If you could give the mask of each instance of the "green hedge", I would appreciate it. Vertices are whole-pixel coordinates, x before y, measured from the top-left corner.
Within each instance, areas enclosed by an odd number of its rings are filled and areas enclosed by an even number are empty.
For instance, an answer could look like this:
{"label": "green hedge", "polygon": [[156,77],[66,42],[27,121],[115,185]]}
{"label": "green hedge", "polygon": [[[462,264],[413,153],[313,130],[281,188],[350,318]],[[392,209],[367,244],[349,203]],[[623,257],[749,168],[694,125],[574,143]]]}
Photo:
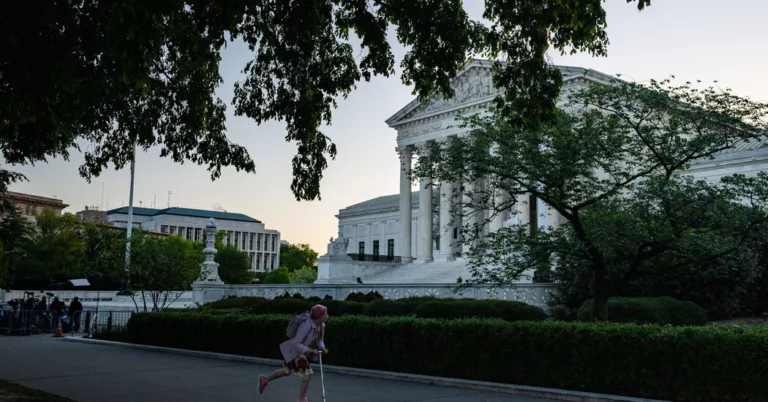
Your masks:
{"label": "green hedge", "polygon": [[[607,323],[523,322],[511,323],[496,319],[477,319],[441,320],[406,317],[380,317],[347,316],[329,318],[325,341],[332,353],[323,361],[341,366],[603,393],[678,401],[768,401],[768,366],[762,360],[768,353],[768,330],[752,327],[678,327],[670,328]],[[284,340],[284,332],[291,315],[274,315],[149,313],[135,315],[127,325],[131,342],[170,347],[280,359],[278,344]]]}
{"label": "green hedge", "polygon": [[[693,302],[681,301],[669,297],[647,298],[635,298],[617,297],[608,300],[608,321],[615,322],[645,324],[658,324],[663,325],[670,324],[675,326],[696,325],[705,325],[707,321],[707,312]],[[579,310],[577,316],[580,321],[593,321],[591,298],[585,302]]]}
{"label": "green hedge", "polygon": [[516,301],[460,299],[410,298],[395,300],[375,300],[368,302],[340,301],[334,300],[310,301],[291,298],[283,298],[271,300],[258,297],[243,297],[225,299],[203,306],[204,311],[240,309],[249,314],[297,314],[312,307],[316,302],[329,308],[329,314],[333,316],[352,315],[379,316],[414,316],[424,318],[442,318],[451,319],[475,317],[490,318],[500,318],[508,321],[531,320],[546,320],[546,314],[541,308]]}

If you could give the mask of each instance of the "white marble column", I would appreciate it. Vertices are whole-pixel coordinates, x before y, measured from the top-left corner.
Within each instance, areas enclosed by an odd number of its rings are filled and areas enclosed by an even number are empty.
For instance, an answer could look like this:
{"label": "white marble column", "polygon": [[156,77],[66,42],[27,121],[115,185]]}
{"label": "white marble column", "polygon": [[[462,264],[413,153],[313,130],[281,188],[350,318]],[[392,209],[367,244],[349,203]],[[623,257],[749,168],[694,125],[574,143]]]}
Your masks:
{"label": "white marble column", "polygon": [[477,216],[477,211],[475,208],[475,197],[474,193],[476,188],[476,182],[465,182],[463,185],[463,190],[461,196],[463,200],[462,211],[462,228],[468,230],[468,233],[462,235],[462,253],[468,253],[477,239],[477,225],[478,221]]}
{"label": "white marble column", "polygon": [[506,209],[502,210],[501,211],[500,206],[504,204],[505,198],[499,189],[494,189],[493,202],[494,208],[490,213],[494,214],[490,223],[489,231],[492,233],[497,231],[503,227],[508,215]]}
{"label": "white marble column", "polygon": [[433,240],[432,236],[433,220],[433,213],[432,208],[433,198],[433,188],[431,178],[423,176],[420,180],[419,206],[418,261],[424,263],[433,262]]}
{"label": "white marble column", "polygon": [[412,151],[410,147],[403,147],[398,149],[400,160],[400,232],[400,255],[403,263],[408,263],[412,262],[411,242],[412,240],[412,209],[411,186],[410,176],[412,160]]}
{"label": "white marble column", "polygon": [[526,193],[525,194],[518,196],[518,225],[528,225],[530,222],[530,194]]}
{"label": "white marble column", "polygon": [[452,221],[453,191],[453,184],[449,181],[443,181],[440,186],[440,208],[439,217],[440,239],[440,243],[439,260],[444,261],[454,261],[455,257],[453,233],[454,233],[454,225]]}
{"label": "white marble column", "polygon": [[[496,183],[494,181],[495,177],[490,176],[487,181],[486,189],[493,192],[491,200],[492,208],[489,209],[489,217],[491,220],[489,224],[488,231],[490,233],[496,232],[503,227],[508,215],[506,210],[501,210],[500,207],[506,199],[500,189],[496,187]],[[493,144],[490,151],[493,158],[498,158],[498,144]]]}

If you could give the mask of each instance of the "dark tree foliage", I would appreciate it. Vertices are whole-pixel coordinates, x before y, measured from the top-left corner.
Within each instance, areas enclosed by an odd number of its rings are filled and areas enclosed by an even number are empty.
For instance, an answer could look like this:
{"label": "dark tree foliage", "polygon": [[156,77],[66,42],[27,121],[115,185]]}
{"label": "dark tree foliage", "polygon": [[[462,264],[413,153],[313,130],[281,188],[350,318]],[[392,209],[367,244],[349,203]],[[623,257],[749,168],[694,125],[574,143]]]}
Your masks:
{"label": "dark tree foliage", "polygon": [[[498,98],[499,107],[517,124],[532,126],[552,118],[562,80],[559,72],[545,62],[547,49],[605,55],[608,43],[604,10],[600,0],[486,0],[484,17],[490,26],[469,19],[460,0],[188,0],[144,1],[52,0],[43,2],[7,0],[0,17],[0,149],[9,165],[29,164],[60,156],[66,159],[79,140],[89,143],[79,174],[90,181],[111,164],[120,169],[133,158],[134,148],[160,147],[161,155],[180,163],[187,161],[207,166],[212,179],[219,178],[223,166],[254,173],[255,165],[245,148],[226,139],[225,102],[213,93],[222,82],[219,67],[222,49],[232,40],[244,40],[253,52],[253,59],[244,66],[245,80],[235,83],[234,114],[249,117],[259,124],[273,119],[286,122],[286,141],[297,143],[291,188],[298,200],[320,199],[320,182],[329,157],[334,159],[337,147],[319,128],[330,121],[337,99],[347,96],[361,79],[393,75],[395,62],[386,31],[394,25],[397,40],[409,49],[401,63],[402,79],[422,101],[437,93],[452,97],[450,82],[470,55],[506,61],[496,66],[495,84],[504,83],[505,93]],[[24,177],[5,169],[0,170],[0,192]],[[361,53],[356,55],[350,42],[352,32],[361,39]],[[650,0],[637,0],[639,10],[650,4]]]}

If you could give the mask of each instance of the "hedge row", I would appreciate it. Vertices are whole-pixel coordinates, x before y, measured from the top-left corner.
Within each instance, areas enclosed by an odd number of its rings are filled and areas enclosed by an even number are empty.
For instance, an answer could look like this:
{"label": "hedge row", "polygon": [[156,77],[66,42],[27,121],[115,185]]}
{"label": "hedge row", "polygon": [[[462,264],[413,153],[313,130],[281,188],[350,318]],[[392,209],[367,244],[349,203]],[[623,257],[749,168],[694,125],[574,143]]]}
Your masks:
{"label": "hedge row", "polygon": [[541,308],[516,301],[460,299],[431,299],[419,298],[392,300],[377,300],[366,303],[348,301],[326,300],[316,301],[300,300],[289,298],[276,299],[272,300],[258,297],[240,297],[221,300],[204,306],[203,310],[231,309],[236,308],[251,314],[296,314],[309,309],[317,303],[327,306],[331,316],[353,315],[374,316],[380,317],[387,316],[413,316],[421,318],[439,318],[452,319],[473,317],[488,318],[498,318],[508,321],[533,321],[546,319],[546,314]]}
{"label": "hedge row", "polygon": [[[609,320],[613,322],[644,324],[653,324],[681,326],[688,325],[705,325],[707,321],[707,312],[695,303],[677,300],[670,297],[644,298],[637,298],[617,297],[609,299],[607,307]],[[577,319],[581,321],[592,321],[592,300],[587,300],[578,311]]]}
{"label": "hedge row", "polygon": [[[670,328],[607,323],[526,322],[510,323],[495,319],[476,319],[442,320],[407,317],[383,317],[344,316],[330,318],[325,340],[331,352],[326,361],[330,364],[370,369],[603,393],[678,401],[768,401],[768,367],[762,360],[768,353],[768,331],[763,329],[725,326]],[[128,324],[128,339],[135,343],[280,359],[278,348],[291,315],[265,315],[177,313],[136,314]]]}

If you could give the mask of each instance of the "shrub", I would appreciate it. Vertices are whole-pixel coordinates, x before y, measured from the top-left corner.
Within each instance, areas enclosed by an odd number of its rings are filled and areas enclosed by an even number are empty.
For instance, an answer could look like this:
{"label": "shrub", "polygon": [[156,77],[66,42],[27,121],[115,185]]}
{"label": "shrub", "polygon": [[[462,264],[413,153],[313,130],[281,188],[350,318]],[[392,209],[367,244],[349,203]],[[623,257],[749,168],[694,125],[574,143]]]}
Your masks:
{"label": "shrub", "polygon": [[414,303],[405,303],[398,300],[377,300],[370,302],[367,306],[366,315],[373,316],[406,316],[413,315],[418,304]]}
{"label": "shrub", "polygon": [[564,305],[559,304],[552,307],[552,315],[555,320],[562,321],[572,321],[574,317],[571,309]]}
{"label": "shrub", "polygon": [[[669,297],[649,298],[632,298],[616,297],[608,300],[608,319],[612,322],[617,322],[643,324],[655,324],[664,325],[669,324],[677,326],[694,325],[705,325],[707,321],[707,313],[702,308],[691,302],[679,301]],[[592,299],[586,301],[578,311],[577,316],[579,321],[593,321],[592,310]]]}
{"label": "shrub", "polygon": [[[510,323],[495,319],[462,319],[451,321],[405,317],[375,317],[348,316],[329,318],[326,342],[332,351],[324,360],[334,365],[456,378],[668,400],[693,401],[768,401],[768,366],[755,356],[768,356],[768,332],[765,328],[724,326],[671,328],[608,323],[526,322]],[[280,359],[278,344],[284,341],[284,332],[291,315],[259,315],[179,313],[147,313],[134,315],[127,327],[131,342],[163,346]]]}
{"label": "shrub", "polygon": [[290,283],[289,276],[289,270],[285,267],[280,267],[270,272],[266,275],[264,280],[264,284],[286,284]]}
{"label": "shrub", "polygon": [[442,300],[428,301],[418,304],[414,312],[416,317],[425,318],[438,318],[453,319],[474,317],[489,318],[500,318],[507,321],[530,320],[543,320],[547,317],[542,309],[521,302],[511,301],[485,300],[468,300],[454,299],[452,300]]}
{"label": "shrub", "polygon": [[296,314],[309,309],[315,304],[322,304],[329,308],[330,316],[353,315],[382,316],[409,316],[413,315],[424,318],[436,318],[453,319],[467,317],[501,318],[507,321],[528,320],[542,320],[547,317],[541,308],[520,302],[496,300],[453,299],[442,299],[431,297],[409,298],[394,300],[375,300],[367,303],[350,301],[312,300],[297,299],[287,293],[272,300],[256,297],[245,297],[233,299],[225,299],[205,305],[202,310],[206,311],[224,309],[241,309],[248,314]]}
{"label": "shrub", "polygon": [[212,303],[206,304],[201,307],[202,310],[236,309],[249,308],[255,308],[267,302],[268,299],[261,297],[228,297]]}
{"label": "shrub", "polygon": [[366,311],[366,304],[364,303],[347,301],[333,300],[326,300],[319,302],[328,308],[330,314],[334,316],[353,315],[365,315]]}
{"label": "shrub", "polygon": [[297,292],[291,295],[286,289],[282,295],[278,296],[277,296],[273,299],[291,299],[306,300],[306,299],[302,294]]}
{"label": "shrub", "polygon": [[383,296],[379,294],[379,293],[375,291],[371,291],[366,294],[359,292],[351,293],[347,296],[346,301],[361,302],[365,303],[370,302],[376,300],[382,300]]}

